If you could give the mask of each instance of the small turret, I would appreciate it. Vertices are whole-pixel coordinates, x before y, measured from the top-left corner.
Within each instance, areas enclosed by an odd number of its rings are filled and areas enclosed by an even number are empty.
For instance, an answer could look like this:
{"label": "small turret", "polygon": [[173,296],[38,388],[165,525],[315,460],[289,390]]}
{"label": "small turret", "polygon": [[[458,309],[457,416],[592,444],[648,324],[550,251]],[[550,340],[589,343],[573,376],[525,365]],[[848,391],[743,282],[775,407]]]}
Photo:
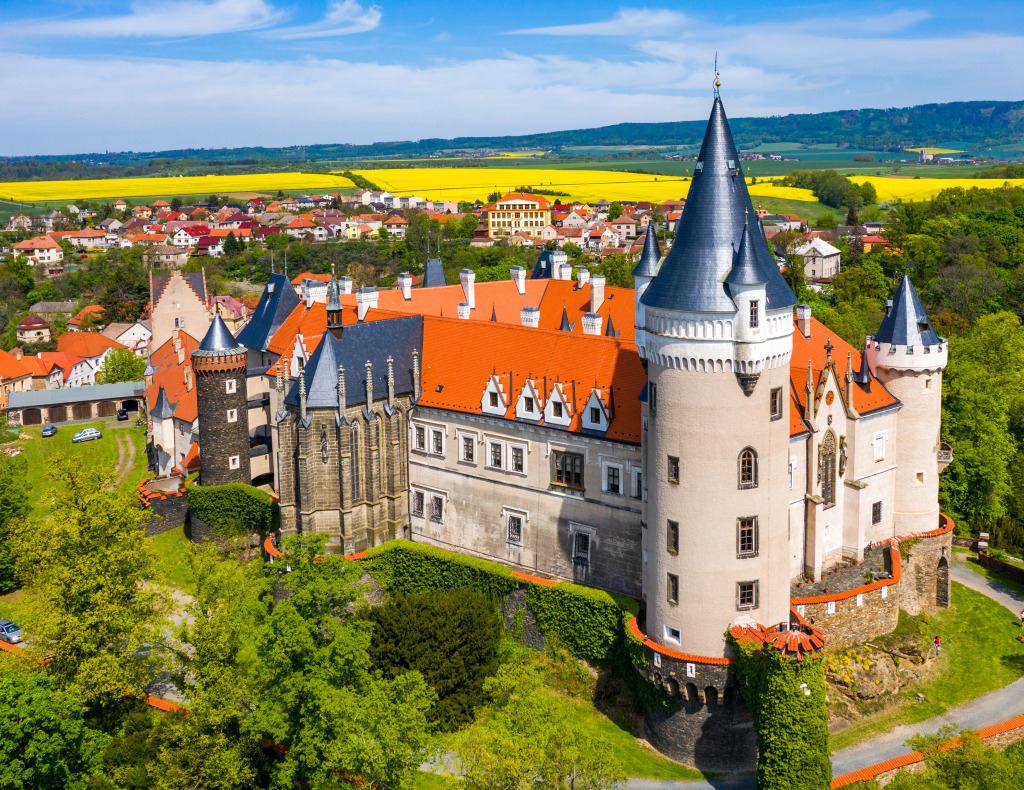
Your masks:
{"label": "small turret", "polygon": [[756,386],[760,373],[757,362],[762,355],[755,345],[765,341],[766,281],[757,260],[754,241],[748,220],[744,225],[739,247],[735,252],[733,265],[724,281],[731,297],[736,306],[735,333],[736,363],[735,374],[745,394],[749,396]]}
{"label": "small turret", "polygon": [[327,329],[336,337],[340,339],[342,331],[342,314],[343,310],[340,300],[339,285],[335,273],[334,265],[332,263],[331,272],[331,278],[328,290],[328,300],[326,309],[327,317]]}

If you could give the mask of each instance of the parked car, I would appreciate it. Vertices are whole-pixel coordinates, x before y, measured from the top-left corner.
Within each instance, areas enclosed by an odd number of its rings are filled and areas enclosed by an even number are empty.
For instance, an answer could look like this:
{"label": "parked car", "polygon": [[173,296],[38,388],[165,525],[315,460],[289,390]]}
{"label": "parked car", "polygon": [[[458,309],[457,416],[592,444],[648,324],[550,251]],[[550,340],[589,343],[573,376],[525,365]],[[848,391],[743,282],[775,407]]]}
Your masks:
{"label": "parked car", "polygon": [[89,427],[77,432],[73,437],[72,442],[77,443],[100,439],[102,437],[102,433],[98,429]]}
{"label": "parked car", "polygon": [[22,637],[20,627],[16,624],[9,620],[0,620],[0,640],[10,644],[17,644],[22,642]]}
{"label": "parked car", "polygon": [[46,438],[55,435],[57,431],[57,427],[51,424],[48,424],[43,428],[42,433],[42,437]]}
{"label": "parked car", "polygon": [[127,410],[122,408],[117,410],[116,415],[117,421],[125,421],[129,419],[129,414]]}

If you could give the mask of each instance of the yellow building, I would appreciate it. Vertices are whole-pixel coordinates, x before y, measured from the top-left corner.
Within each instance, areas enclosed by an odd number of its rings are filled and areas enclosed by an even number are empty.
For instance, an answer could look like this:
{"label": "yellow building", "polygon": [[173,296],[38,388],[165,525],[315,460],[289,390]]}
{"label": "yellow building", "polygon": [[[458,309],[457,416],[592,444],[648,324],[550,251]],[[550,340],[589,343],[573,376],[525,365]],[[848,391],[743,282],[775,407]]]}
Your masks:
{"label": "yellow building", "polygon": [[488,237],[495,238],[508,236],[521,232],[535,238],[540,238],[543,229],[551,223],[551,205],[545,198],[537,195],[518,193],[509,193],[488,208]]}

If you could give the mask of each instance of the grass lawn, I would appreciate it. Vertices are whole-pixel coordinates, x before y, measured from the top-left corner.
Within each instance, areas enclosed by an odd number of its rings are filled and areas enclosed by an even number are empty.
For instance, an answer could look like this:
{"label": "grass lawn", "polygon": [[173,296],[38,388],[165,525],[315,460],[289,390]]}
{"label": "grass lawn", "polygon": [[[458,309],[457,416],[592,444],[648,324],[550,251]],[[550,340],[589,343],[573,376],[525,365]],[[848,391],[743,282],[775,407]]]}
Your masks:
{"label": "grass lawn", "polygon": [[157,559],[154,581],[167,586],[184,590],[191,580],[189,565],[189,557],[192,544],[185,535],[183,526],[147,539],[151,552]]}
{"label": "grass lawn", "polygon": [[[135,447],[135,461],[128,470],[122,488],[132,487],[146,475],[147,460],[145,435],[142,429],[136,427],[133,421],[118,423],[112,418],[86,422],[60,425],[56,434],[48,438],[41,438],[42,426],[30,426],[19,429],[28,439],[19,439],[14,445],[23,449],[23,453],[17,457],[26,459],[29,490],[29,499],[32,509],[29,517],[39,517],[47,515],[50,509],[50,503],[46,493],[50,488],[48,459],[57,452],[62,451],[71,457],[91,466],[107,464],[116,465],[119,458],[119,436],[127,437]],[[85,443],[72,444],[72,435],[86,427],[96,427],[104,433],[101,439]]]}
{"label": "grass lawn", "polygon": [[[917,723],[945,713],[948,709],[1006,685],[1024,675],[1024,645],[1014,639],[1019,631],[1016,617],[999,603],[954,581],[952,593],[953,606],[932,618],[925,627],[928,642],[937,634],[942,640],[941,672],[921,683],[903,690],[895,707],[870,716],[831,736],[830,745],[834,752],[904,724]],[[898,633],[915,633],[921,618],[908,618],[902,612]],[[926,698],[926,702],[916,702],[912,699],[918,692]]]}

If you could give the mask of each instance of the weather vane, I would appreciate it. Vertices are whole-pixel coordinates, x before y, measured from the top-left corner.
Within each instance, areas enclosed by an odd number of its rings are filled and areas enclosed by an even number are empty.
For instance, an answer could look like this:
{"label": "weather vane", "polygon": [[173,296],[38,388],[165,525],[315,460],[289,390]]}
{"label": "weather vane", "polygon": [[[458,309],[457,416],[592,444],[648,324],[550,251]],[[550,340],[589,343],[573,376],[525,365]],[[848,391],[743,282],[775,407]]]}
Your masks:
{"label": "weather vane", "polygon": [[717,53],[716,51],[714,60],[715,70],[714,92],[716,99],[719,95],[719,90],[721,83],[719,77],[720,77],[720,73],[717,67]]}

